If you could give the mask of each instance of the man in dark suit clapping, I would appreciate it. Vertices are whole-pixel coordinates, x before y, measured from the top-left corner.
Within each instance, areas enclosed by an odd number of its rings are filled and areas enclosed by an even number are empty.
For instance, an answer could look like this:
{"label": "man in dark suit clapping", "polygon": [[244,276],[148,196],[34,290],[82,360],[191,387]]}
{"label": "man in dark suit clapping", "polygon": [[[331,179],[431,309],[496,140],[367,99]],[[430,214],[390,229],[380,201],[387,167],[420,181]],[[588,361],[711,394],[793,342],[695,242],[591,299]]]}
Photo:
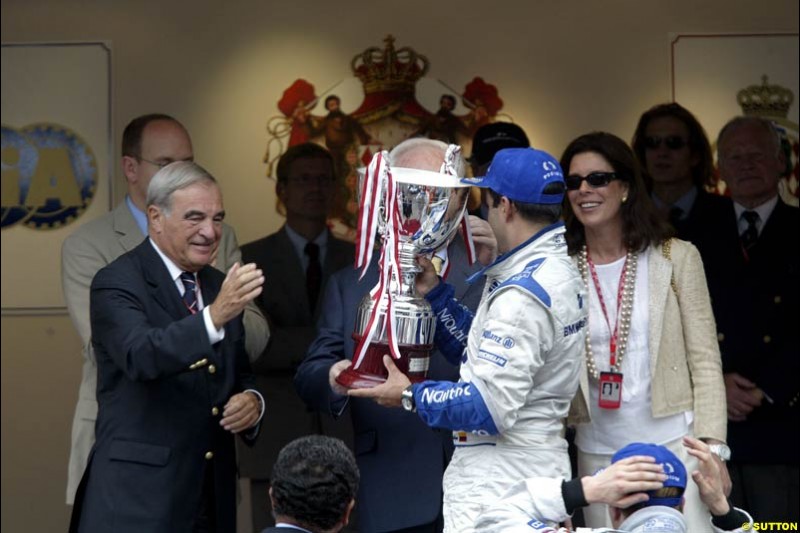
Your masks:
{"label": "man in dark suit clapping", "polygon": [[221,234],[224,215],[221,193],[215,179],[195,163],[182,161],[167,165],[154,176],[147,190],[148,239],[98,272],[91,285],[91,329],[98,370],[96,442],[76,496],[71,529],[79,532],[222,533],[236,530],[236,475],[234,433],[251,442],[256,436],[264,409],[262,396],[255,390],[244,343],[242,313],[246,305],[261,293],[264,277],[255,266],[234,264],[226,275],[210,266]]}

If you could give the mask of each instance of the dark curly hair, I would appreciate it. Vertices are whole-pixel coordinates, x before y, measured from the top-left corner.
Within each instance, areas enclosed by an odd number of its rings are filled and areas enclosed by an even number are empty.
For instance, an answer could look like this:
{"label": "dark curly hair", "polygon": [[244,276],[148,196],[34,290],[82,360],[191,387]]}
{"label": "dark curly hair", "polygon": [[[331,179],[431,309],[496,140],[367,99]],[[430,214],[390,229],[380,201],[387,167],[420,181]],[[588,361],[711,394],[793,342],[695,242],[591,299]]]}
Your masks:
{"label": "dark curly hair", "polygon": [[359,473],[353,454],[341,440],[319,435],[311,435],[299,438],[286,445],[280,452],[273,468],[271,480],[273,509],[276,515],[282,515],[291,518],[304,528],[311,530],[327,530],[332,528],[342,519],[350,502],[355,499],[359,483]]}
{"label": "dark curly hair", "polygon": [[712,185],[713,161],[713,156],[709,141],[704,129],[695,116],[689,111],[677,103],[664,103],[653,107],[641,115],[631,142],[634,151],[642,167],[644,181],[648,191],[652,190],[653,182],[647,171],[645,154],[646,148],[645,144],[646,130],[649,124],[655,119],[665,117],[671,117],[683,123],[689,132],[688,145],[692,154],[697,158],[697,162],[692,168],[692,183],[701,190],[707,185]]}
{"label": "dark curly hair", "polygon": [[[621,205],[623,239],[630,250],[643,251],[651,244],[659,244],[669,237],[671,230],[658,214],[645,188],[639,164],[632,151],[624,141],[615,135],[604,132],[593,132],[579,137],[572,141],[565,150],[560,160],[561,168],[568,172],[573,158],[580,153],[592,152],[600,155],[611,165],[618,178],[628,185],[628,200]],[[565,199],[565,211],[566,235],[569,254],[577,254],[585,243],[585,235],[584,226],[575,215],[568,200]]]}

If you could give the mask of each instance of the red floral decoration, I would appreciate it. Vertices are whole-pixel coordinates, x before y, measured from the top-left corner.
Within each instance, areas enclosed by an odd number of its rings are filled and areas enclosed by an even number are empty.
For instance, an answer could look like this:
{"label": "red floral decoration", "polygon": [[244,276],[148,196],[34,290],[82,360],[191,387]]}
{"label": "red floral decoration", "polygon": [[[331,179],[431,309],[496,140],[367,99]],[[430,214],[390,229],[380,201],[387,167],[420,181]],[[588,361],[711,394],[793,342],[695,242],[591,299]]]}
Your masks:
{"label": "red floral decoration", "polygon": [[307,106],[316,99],[315,90],[313,85],[303,79],[297,79],[292,85],[283,92],[283,96],[278,103],[279,110],[287,117],[291,117],[300,102]]}
{"label": "red floral decoration", "polygon": [[475,77],[466,87],[462,97],[465,105],[472,109],[479,105],[483,106],[490,117],[496,116],[499,111],[503,106],[503,101],[499,98],[497,87],[487,83],[480,77]]}

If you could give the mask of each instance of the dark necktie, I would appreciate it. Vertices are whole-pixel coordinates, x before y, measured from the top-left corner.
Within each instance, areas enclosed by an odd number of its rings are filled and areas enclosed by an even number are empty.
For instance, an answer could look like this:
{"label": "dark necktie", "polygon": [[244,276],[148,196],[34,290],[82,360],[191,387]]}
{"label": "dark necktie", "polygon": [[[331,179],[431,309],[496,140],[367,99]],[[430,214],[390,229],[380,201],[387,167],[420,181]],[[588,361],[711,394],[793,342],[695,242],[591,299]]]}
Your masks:
{"label": "dark necktie", "polygon": [[751,250],[756,243],[758,238],[757,222],[758,222],[760,218],[757,212],[753,211],[746,211],[742,213],[742,218],[744,218],[748,224],[747,227],[741,235],[741,239],[744,249],[748,251]]}
{"label": "dark necktie", "polygon": [[197,292],[197,285],[195,275],[189,272],[181,272],[180,277],[185,289],[182,299],[188,310],[193,314],[197,313],[198,309]]}
{"label": "dark necktie", "polygon": [[672,207],[669,211],[669,220],[672,226],[677,230],[682,226],[682,222],[683,210],[679,207]]}
{"label": "dark necktie", "polygon": [[320,251],[318,245],[310,241],[306,245],[304,250],[308,258],[308,266],[306,272],[306,284],[309,307],[313,315],[319,294],[322,278],[322,269],[319,256]]}

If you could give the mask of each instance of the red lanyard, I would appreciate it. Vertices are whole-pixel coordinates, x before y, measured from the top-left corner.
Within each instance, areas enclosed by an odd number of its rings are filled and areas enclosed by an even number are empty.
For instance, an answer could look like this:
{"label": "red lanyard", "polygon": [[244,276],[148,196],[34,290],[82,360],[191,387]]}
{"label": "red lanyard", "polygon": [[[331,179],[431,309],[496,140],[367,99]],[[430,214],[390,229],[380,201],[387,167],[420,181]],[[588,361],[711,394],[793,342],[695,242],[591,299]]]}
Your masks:
{"label": "red lanyard", "polygon": [[623,289],[626,277],[628,257],[626,256],[625,262],[623,266],[618,287],[617,302],[617,315],[613,331],[612,330],[606,305],[604,301],[599,281],[594,264],[589,255],[587,250],[587,261],[602,311],[609,330],[611,333],[609,344],[610,356],[610,366],[613,371],[616,364],[616,355],[617,349],[618,331],[622,309],[622,303]]}

